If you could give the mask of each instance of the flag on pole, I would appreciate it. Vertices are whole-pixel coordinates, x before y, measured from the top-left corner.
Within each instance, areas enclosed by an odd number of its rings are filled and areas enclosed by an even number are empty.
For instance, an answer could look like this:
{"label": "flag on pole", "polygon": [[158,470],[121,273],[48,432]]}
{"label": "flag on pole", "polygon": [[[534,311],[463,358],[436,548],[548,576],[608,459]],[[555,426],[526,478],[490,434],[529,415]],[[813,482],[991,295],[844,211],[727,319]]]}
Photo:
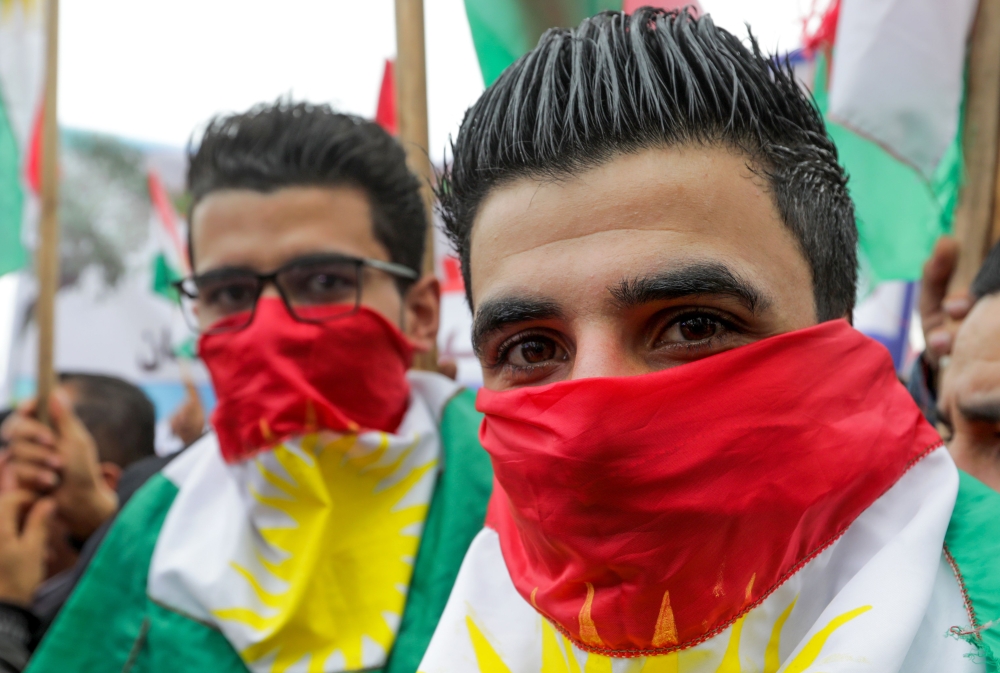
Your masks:
{"label": "flag on pole", "polygon": [[385,63],[382,81],[381,83],[375,118],[375,122],[393,136],[397,135],[398,131],[397,113],[394,74],[394,62],[388,58]]}
{"label": "flag on pole", "polygon": [[466,11],[473,40],[486,86],[491,85],[508,66],[534,46],[543,32],[553,26],[573,27],[585,18],[605,10],[622,10],[622,0],[465,0]]}
{"label": "flag on pole", "polygon": [[698,13],[702,11],[697,0],[465,0],[466,11],[475,47],[486,87],[492,84],[505,68],[536,45],[544,31],[552,27],[575,27],[584,19],[605,10],[632,12],[642,6],[651,6],[666,9],[677,9],[688,6]]}
{"label": "flag on pole", "polygon": [[22,240],[22,227],[38,210],[26,175],[36,120],[40,118],[43,82],[44,58],[43,18],[40,3],[29,0],[1,0],[0,5],[0,275],[21,268],[27,259]]}
{"label": "flag on pole", "polygon": [[[950,231],[962,175],[961,109],[964,56],[968,27],[962,18],[976,2],[962,0],[948,10],[954,13],[937,28],[930,26],[937,10],[924,0],[908,3],[884,0],[860,8],[851,0],[834,0],[828,7],[814,32],[803,37],[804,50],[790,57],[813,62],[813,75],[803,78],[812,82],[813,93],[849,178],[848,188],[855,203],[858,228],[862,296],[867,294],[883,281],[919,279],[923,264],[937,238]],[[940,55],[912,42],[933,29],[942,32],[933,42],[941,47]],[[928,81],[921,80],[922,59],[941,57]],[[903,81],[912,88],[904,95],[883,95]],[[941,100],[953,101],[947,115]],[[951,64],[948,78],[943,75],[946,62]],[[938,147],[928,159],[931,145]]]}
{"label": "flag on pole", "polygon": [[153,207],[154,233],[158,242],[159,250],[153,259],[153,292],[174,301],[179,300],[172,284],[186,276],[190,271],[185,237],[181,230],[180,219],[158,174],[150,169],[147,178],[148,190]]}
{"label": "flag on pole", "polygon": [[881,282],[889,280],[916,280],[935,241],[950,229],[957,198],[961,168],[961,147],[959,135],[954,137],[939,171],[928,181],[913,167],[901,161],[872,139],[860,135],[829,117],[828,71],[826,54],[820,52],[816,57],[813,94],[817,104],[826,117],[828,132],[837,146],[840,161],[849,176],[848,188],[854,202],[859,236],[862,295]]}
{"label": "flag on pole", "polygon": [[842,0],[833,55],[829,100],[829,116],[864,137],[870,138],[902,161],[914,167],[927,180],[931,180],[958,132],[967,42],[977,7],[977,0]]}

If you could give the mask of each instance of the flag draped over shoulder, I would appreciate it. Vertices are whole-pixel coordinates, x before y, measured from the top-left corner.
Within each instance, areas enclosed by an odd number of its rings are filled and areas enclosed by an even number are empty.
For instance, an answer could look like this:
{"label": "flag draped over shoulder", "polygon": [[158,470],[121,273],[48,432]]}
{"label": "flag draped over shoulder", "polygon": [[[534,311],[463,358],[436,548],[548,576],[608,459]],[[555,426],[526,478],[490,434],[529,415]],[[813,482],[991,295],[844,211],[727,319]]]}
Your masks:
{"label": "flag draped over shoulder", "polygon": [[33,194],[26,179],[25,170],[29,163],[36,119],[40,119],[44,61],[44,44],[41,3],[36,0],[0,0],[0,275],[23,267],[26,257],[21,240],[22,225],[35,211],[32,204]]}

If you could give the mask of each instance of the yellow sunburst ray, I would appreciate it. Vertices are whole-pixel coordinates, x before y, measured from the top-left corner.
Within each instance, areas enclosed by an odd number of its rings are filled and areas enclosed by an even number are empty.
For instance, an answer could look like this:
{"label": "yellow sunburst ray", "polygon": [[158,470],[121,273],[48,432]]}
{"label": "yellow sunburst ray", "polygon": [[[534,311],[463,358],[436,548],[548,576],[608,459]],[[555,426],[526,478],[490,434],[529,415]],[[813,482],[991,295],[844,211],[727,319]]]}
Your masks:
{"label": "yellow sunburst ray", "polygon": [[[557,632],[547,620],[541,619],[542,657],[540,673],[612,673],[614,658],[588,652],[582,671],[570,640]],[[715,673],[742,673],[752,671],[775,673],[781,668],[780,655],[780,637],[797,601],[797,595],[777,618],[773,626],[765,649],[763,670],[755,664],[745,670],[741,660],[741,639],[746,616],[737,619],[731,627],[725,650]],[[712,649],[699,647],[663,655],[625,660],[620,673],[689,673],[703,670],[702,665],[712,658]],[[863,606],[833,618],[830,622],[808,640],[799,653],[787,663],[782,673],[804,673],[818,658],[826,642],[835,631],[862,614],[871,610],[871,606]],[[510,673],[510,669],[471,617],[466,616],[466,624],[480,673]]]}
{"label": "yellow sunburst ray", "polygon": [[785,623],[789,617],[797,601],[797,595],[779,616],[774,625],[765,652],[763,673],[776,673],[780,667],[780,637]]}
{"label": "yellow sunburst ray", "polygon": [[801,673],[815,662],[829,637],[837,630],[860,615],[872,609],[870,605],[860,607],[838,616],[833,619],[810,639],[798,654],[790,661],[785,669],[784,673]]}
{"label": "yellow sunburst ray", "polygon": [[[391,448],[388,436],[383,434],[375,447],[359,446],[355,435],[322,442],[314,435],[301,440],[298,447],[280,446],[257,459],[263,480],[277,491],[277,496],[253,491],[253,497],[262,507],[285,515],[294,525],[259,528],[267,552],[257,551],[258,570],[236,564],[233,569],[249,584],[257,601],[256,606],[234,605],[213,612],[220,619],[241,624],[263,634],[240,653],[248,664],[274,658],[269,667],[276,673],[293,666],[319,672],[330,656],[337,656],[350,670],[362,667],[365,638],[387,652],[395,637],[395,627],[401,617],[419,541],[412,527],[425,521],[428,503],[399,504],[437,464],[435,459],[413,468],[406,465],[418,441],[386,459]],[[260,572],[288,585],[280,591],[271,591]],[[267,466],[270,459],[277,463],[287,478]],[[275,553],[285,556],[276,561],[268,559]]]}

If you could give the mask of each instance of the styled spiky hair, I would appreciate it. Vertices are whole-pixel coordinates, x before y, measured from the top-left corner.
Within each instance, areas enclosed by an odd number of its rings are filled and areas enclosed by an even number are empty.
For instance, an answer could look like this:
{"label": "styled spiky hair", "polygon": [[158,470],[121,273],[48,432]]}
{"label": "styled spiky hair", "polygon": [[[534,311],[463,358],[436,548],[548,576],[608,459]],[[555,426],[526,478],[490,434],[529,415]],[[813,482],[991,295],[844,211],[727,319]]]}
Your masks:
{"label": "styled spiky hair", "polygon": [[467,112],[453,147],[453,161],[442,176],[438,191],[446,231],[458,251],[467,288],[471,288],[469,247],[472,227],[480,204],[494,188],[523,177],[562,179],[606,162],[617,156],[656,147],[696,144],[729,146],[746,154],[750,167],[766,179],[780,215],[797,240],[811,269],[818,319],[825,320],[847,316],[855,305],[857,231],[846,177],[817,108],[797,84],[789,65],[764,56],[751,35],[748,46],[704,16],[696,18],[687,12],[643,8],[631,15],[607,11],[584,21],[577,29],[551,29],[542,36],[537,47],[511,65]]}

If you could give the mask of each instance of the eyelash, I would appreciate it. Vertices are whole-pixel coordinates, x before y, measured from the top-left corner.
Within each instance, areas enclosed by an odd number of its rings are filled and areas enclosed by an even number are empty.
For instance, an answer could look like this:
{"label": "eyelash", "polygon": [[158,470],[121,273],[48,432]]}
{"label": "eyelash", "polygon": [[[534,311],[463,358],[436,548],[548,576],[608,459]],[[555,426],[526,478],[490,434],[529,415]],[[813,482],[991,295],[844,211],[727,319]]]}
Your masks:
{"label": "eyelash", "polygon": [[[705,308],[687,309],[674,310],[672,315],[662,323],[662,327],[659,331],[660,336],[669,328],[686,319],[696,317],[710,317],[718,322],[727,333],[720,335],[714,335],[700,342],[687,344],[683,343],[673,344],[667,347],[671,350],[692,354],[711,349],[728,334],[734,334],[744,331],[733,317]],[[526,366],[513,366],[508,360],[508,353],[516,346],[532,339],[540,337],[558,342],[554,337],[542,331],[529,331],[516,334],[501,342],[496,348],[496,355],[484,366],[490,370],[505,370],[525,374],[551,365],[545,364]],[[654,343],[654,348],[659,340]]]}
{"label": "eyelash", "polygon": [[688,344],[683,343],[670,345],[670,349],[679,349],[688,352],[696,352],[707,349],[713,346],[727,334],[742,333],[743,329],[733,317],[707,308],[698,308],[696,309],[682,309],[672,315],[664,322],[662,327],[659,331],[657,339],[654,343],[654,348],[664,333],[670,328],[687,319],[698,317],[710,317],[721,325],[726,334],[720,335],[714,335],[702,341]]}
{"label": "eyelash", "polygon": [[512,348],[533,338],[540,337],[556,341],[553,337],[543,332],[533,331],[519,333],[506,339],[497,346],[496,350],[496,354],[486,366],[490,370],[501,369],[515,370],[519,372],[529,372],[548,365],[534,365],[527,367],[511,365],[507,359],[508,354]]}

